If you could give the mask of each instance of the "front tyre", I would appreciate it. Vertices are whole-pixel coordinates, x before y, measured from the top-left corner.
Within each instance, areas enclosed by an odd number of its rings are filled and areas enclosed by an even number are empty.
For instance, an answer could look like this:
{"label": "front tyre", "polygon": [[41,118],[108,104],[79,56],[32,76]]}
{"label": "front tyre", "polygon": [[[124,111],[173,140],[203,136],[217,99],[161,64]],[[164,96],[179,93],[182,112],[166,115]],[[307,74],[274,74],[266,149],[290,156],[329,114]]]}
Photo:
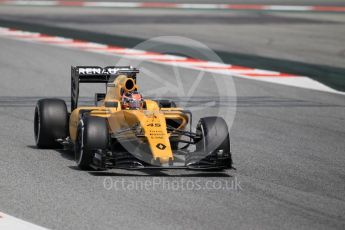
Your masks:
{"label": "front tyre", "polygon": [[79,168],[83,170],[89,170],[92,163],[95,152],[99,149],[106,150],[108,146],[108,131],[107,122],[105,118],[100,117],[86,116],[80,120],[79,125],[78,123],[77,137],[74,150],[76,163]]}
{"label": "front tyre", "polygon": [[68,114],[67,107],[65,101],[58,99],[52,98],[50,99],[42,99],[38,101],[35,108],[34,123],[34,133],[36,145],[39,148],[58,148],[62,146],[55,140],[61,138],[66,138],[68,135]]}
{"label": "front tyre", "polygon": [[197,142],[196,146],[196,150],[197,156],[194,155],[194,157],[200,157],[195,164],[201,167],[213,166],[216,168],[232,168],[232,158],[230,148],[230,139],[229,134],[228,127],[224,119],[220,117],[205,117],[200,119],[197,128],[197,132],[202,138]]}

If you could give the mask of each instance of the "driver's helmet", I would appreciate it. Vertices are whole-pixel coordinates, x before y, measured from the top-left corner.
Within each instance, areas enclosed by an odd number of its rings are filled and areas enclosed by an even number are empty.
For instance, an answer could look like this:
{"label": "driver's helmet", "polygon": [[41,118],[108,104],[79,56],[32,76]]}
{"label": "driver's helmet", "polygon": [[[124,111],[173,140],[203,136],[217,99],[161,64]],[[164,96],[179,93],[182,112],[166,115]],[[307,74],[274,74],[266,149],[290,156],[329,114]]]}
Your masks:
{"label": "driver's helmet", "polygon": [[122,97],[122,108],[125,109],[142,109],[143,107],[144,102],[143,98],[141,94],[135,91],[131,92],[128,92],[123,94]]}

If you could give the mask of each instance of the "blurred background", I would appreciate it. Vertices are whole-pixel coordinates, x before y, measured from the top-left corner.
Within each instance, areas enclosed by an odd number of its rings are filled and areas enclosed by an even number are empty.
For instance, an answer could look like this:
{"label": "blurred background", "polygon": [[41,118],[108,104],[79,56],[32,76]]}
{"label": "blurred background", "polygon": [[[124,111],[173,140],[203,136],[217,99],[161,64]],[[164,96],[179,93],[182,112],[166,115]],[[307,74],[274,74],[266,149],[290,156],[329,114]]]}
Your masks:
{"label": "blurred background", "polygon": [[[153,37],[169,35],[182,36],[198,40],[214,50],[226,63],[279,71],[308,76],[338,90],[345,90],[345,86],[343,81],[345,58],[345,15],[345,1],[339,0],[241,0],[224,1],[218,0],[196,0],[128,1],[112,1],[108,0],[86,1],[48,1],[2,1],[0,8],[0,25],[28,29],[100,42],[132,47],[145,40]],[[230,6],[221,8],[223,3]]]}

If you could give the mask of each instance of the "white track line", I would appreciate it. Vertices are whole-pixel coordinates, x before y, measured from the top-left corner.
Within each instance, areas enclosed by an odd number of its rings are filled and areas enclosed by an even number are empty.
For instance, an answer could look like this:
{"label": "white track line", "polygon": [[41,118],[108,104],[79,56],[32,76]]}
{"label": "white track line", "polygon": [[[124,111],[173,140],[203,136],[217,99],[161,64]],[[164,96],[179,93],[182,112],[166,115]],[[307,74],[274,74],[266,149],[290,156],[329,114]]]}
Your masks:
{"label": "white track line", "polygon": [[270,5],[262,7],[266,10],[279,11],[313,11],[314,8],[311,6],[302,6],[280,5]]}
{"label": "white track line", "polygon": [[0,229],[3,230],[47,230],[47,228],[44,228],[34,224],[28,222],[11,216],[0,212]]}
{"label": "white track line", "polygon": [[125,57],[131,59],[139,59],[165,65],[178,66],[186,68],[199,70],[231,76],[279,84],[298,87],[345,95],[345,93],[333,89],[305,76],[301,76],[279,72],[246,67],[214,62],[171,55],[157,53],[117,46],[111,46],[98,43],[90,42],[55,36],[51,36],[43,34],[1,27],[0,28],[0,36],[13,39],[43,44],[47,44],[61,47],[81,50],[85,51],[98,53],[120,57]]}
{"label": "white track line", "polygon": [[58,1],[28,1],[17,0],[13,1],[4,1],[0,2],[3,4],[10,5],[19,5],[26,6],[24,5],[33,6],[55,6],[60,4],[60,2]]}

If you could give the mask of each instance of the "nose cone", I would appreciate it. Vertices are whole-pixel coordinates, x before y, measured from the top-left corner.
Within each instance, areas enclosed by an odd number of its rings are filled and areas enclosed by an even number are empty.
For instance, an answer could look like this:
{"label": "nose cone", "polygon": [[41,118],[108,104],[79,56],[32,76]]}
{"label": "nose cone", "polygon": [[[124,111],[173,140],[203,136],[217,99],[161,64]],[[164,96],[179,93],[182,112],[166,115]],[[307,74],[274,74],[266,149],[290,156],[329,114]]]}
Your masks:
{"label": "nose cone", "polygon": [[167,130],[165,118],[163,114],[158,112],[155,112],[150,115],[147,115],[144,123],[142,124],[144,129],[146,138],[147,138],[150,149],[152,153],[153,159],[156,163],[158,161],[160,164],[169,163],[169,160],[173,160],[173,156],[170,144],[169,137]]}

